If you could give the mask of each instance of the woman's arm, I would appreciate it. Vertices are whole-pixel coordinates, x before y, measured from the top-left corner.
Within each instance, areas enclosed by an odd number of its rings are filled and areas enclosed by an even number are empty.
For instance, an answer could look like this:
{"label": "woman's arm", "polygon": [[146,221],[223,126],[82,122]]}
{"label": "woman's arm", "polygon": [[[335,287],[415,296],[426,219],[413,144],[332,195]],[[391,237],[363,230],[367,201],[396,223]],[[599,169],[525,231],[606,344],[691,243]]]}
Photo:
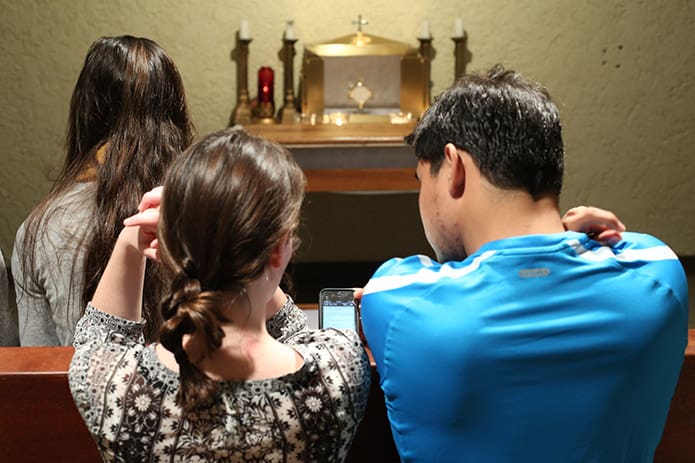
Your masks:
{"label": "woman's arm", "polygon": [[[47,289],[39,287],[38,280],[46,280],[42,273],[48,271],[62,273],[61,269],[56,261],[45,260],[50,256],[56,256],[59,251],[53,246],[50,240],[35,244],[41,246],[43,252],[34,254],[33,258],[41,260],[32,266],[37,275],[30,274],[29,269],[25,268],[26,260],[24,255],[27,251],[24,247],[24,223],[17,231],[11,259],[11,269],[14,281],[17,310],[17,321],[9,312],[5,314],[13,319],[5,321],[11,324],[8,331],[2,333],[4,345],[36,346],[41,345],[60,345],[49,299],[48,291],[52,291],[54,298],[58,301],[58,295],[52,290],[53,286]],[[67,299],[63,298],[62,302],[67,306]],[[67,314],[63,312],[63,316],[67,318]]]}
{"label": "woman's arm", "polygon": [[9,292],[8,287],[7,272],[2,253],[0,251],[0,346],[15,346],[19,345],[17,321],[16,316],[16,312],[11,311],[9,301]]}
{"label": "woman's arm", "polygon": [[141,252],[144,232],[140,227],[125,227],[121,232],[114,247],[113,251],[92,299],[92,305],[103,312],[136,322],[141,320],[143,289],[146,259]]}

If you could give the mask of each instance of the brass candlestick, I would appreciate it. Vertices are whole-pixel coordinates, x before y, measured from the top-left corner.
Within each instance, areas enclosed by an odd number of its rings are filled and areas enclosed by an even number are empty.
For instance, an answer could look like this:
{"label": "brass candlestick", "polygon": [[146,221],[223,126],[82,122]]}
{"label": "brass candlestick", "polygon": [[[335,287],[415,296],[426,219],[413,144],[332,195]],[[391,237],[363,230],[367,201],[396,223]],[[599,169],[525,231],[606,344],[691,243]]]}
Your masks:
{"label": "brass candlestick", "polygon": [[454,54],[455,58],[455,65],[454,82],[458,81],[465,74],[466,60],[466,47],[467,37],[464,31],[464,35],[457,37],[451,37],[455,44]]}
{"label": "brass candlestick", "polygon": [[431,103],[431,62],[434,56],[434,50],[432,46],[432,37],[425,38],[421,37],[418,39],[420,43],[419,54],[425,66],[426,84],[426,88],[424,94],[424,102],[426,107],[429,107]]}
{"label": "brass candlestick", "polygon": [[232,113],[231,124],[248,124],[252,122],[252,116],[248,90],[248,63],[249,45],[253,39],[243,39],[239,38],[237,33],[237,46],[233,53],[233,57],[237,62],[237,105]]}
{"label": "brass candlestick", "polygon": [[254,121],[258,123],[267,124],[271,124],[275,123],[274,114],[274,106],[272,102],[258,102],[255,113]]}
{"label": "brass candlestick", "polygon": [[294,93],[293,70],[293,62],[295,55],[294,45],[298,39],[288,38],[283,38],[283,46],[278,56],[282,60],[284,69],[284,93],[283,91],[284,102],[282,107],[278,113],[278,121],[283,124],[298,122],[297,111]]}

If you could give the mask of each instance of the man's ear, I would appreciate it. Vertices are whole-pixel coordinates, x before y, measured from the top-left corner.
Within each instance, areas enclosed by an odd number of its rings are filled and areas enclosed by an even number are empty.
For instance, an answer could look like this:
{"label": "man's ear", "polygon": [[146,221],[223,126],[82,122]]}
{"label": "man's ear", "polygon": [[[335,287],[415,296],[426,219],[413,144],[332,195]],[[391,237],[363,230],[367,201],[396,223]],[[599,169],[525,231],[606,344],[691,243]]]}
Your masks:
{"label": "man's ear", "polygon": [[449,188],[449,194],[454,198],[458,198],[462,196],[465,190],[466,176],[465,167],[458,150],[455,145],[448,143],[445,147],[445,162],[450,166],[449,175],[447,179]]}

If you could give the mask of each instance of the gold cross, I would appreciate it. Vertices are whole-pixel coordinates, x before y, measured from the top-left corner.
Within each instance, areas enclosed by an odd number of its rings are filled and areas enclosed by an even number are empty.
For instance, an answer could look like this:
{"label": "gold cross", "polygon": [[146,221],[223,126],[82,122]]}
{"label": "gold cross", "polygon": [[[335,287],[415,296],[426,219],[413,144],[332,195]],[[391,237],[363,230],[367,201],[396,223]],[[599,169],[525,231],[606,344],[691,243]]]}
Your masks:
{"label": "gold cross", "polygon": [[358,32],[362,32],[362,26],[368,24],[368,21],[363,19],[361,13],[358,17],[357,21],[352,20],[352,24],[356,24],[358,28]]}

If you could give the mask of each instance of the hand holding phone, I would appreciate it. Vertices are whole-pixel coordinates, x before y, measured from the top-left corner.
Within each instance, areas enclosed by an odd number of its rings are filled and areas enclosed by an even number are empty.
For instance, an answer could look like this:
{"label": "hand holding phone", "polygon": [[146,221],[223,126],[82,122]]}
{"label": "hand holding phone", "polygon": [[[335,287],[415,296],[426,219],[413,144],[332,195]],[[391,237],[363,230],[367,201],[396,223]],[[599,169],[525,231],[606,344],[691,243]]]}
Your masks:
{"label": "hand holding phone", "polygon": [[319,300],[319,328],[326,328],[349,329],[358,332],[359,321],[357,304],[354,297],[354,292],[352,288],[325,288],[320,291]]}

